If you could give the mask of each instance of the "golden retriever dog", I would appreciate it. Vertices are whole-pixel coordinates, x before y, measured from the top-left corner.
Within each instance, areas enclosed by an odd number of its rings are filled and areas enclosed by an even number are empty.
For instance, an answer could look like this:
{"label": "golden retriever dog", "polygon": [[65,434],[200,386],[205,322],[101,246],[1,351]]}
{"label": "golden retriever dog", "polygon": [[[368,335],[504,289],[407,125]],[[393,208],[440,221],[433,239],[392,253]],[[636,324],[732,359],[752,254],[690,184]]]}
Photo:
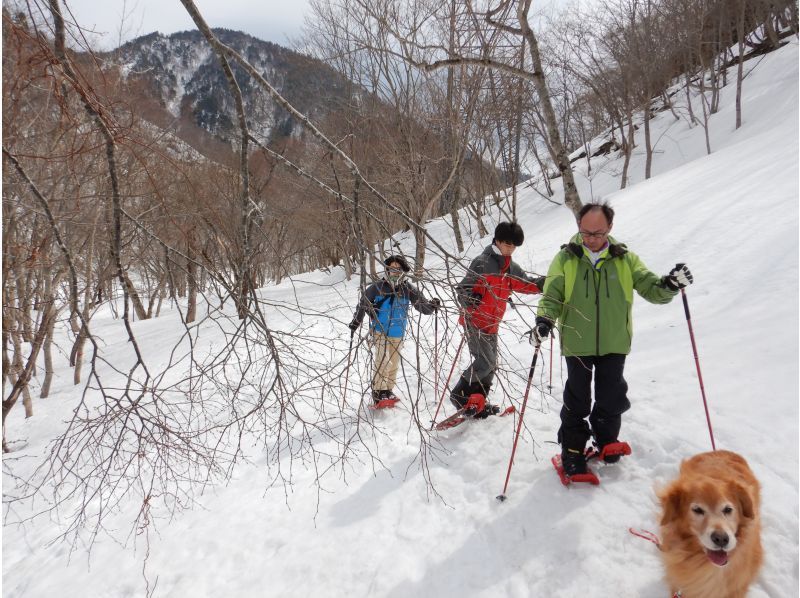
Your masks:
{"label": "golden retriever dog", "polygon": [[759,496],[759,484],[744,458],[730,451],[719,450],[696,455],[682,462],[678,477],[657,493],[663,510],[660,525],[662,539],[661,552],[666,571],[666,579],[674,596],[685,598],[744,598],[762,564],[763,554],[760,537]]}

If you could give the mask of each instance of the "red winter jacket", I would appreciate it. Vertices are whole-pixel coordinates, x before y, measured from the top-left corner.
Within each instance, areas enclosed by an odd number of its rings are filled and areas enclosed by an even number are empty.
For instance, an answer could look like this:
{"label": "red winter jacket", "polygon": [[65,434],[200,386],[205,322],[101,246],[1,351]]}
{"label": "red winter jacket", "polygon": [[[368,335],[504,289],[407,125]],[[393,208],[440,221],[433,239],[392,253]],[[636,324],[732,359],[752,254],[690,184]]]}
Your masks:
{"label": "red winter jacket", "polygon": [[463,325],[465,320],[485,333],[496,334],[505,312],[508,300],[512,292],[531,294],[541,293],[543,278],[535,279],[527,276],[519,265],[512,261],[510,257],[503,256],[495,251],[493,243],[485,249],[471,264],[465,277],[457,286],[458,299],[464,311],[458,323]]}

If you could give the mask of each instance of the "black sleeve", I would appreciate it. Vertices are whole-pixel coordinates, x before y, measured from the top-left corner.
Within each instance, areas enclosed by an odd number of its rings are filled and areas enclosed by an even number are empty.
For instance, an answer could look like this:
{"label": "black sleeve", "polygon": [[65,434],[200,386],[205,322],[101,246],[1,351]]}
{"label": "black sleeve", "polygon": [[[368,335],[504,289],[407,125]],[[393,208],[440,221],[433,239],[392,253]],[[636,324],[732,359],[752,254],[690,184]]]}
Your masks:
{"label": "black sleeve", "polygon": [[410,301],[414,308],[426,315],[432,314],[435,310],[435,304],[426,298],[422,294],[417,288],[410,284],[406,284],[407,294]]}
{"label": "black sleeve", "polygon": [[469,307],[473,306],[475,302],[472,296],[476,284],[485,270],[485,260],[482,256],[478,256],[471,264],[465,276],[462,280],[456,287],[457,298],[461,307]]}
{"label": "black sleeve", "polygon": [[353,321],[360,325],[366,313],[372,319],[376,318],[375,317],[374,301],[378,293],[378,285],[374,284],[369,285],[361,296],[358,307],[354,316]]}

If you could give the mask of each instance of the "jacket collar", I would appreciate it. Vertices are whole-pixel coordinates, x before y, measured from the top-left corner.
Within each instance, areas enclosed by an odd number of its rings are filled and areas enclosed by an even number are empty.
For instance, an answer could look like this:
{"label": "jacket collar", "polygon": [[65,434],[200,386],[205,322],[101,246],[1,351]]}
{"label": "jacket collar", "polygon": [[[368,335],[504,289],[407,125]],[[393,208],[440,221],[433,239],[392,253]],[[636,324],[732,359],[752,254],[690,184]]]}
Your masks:
{"label": "jacket collar", "polygon": [[511,260],[511,256],[503,256],[498,249],[494,243],[492,243],[483,250],[482,254],[493,258],[499,266],[502,272],[505,272],[510,266]]}
{"label": "jacket collar", "polygon": [[[561,248],[580,258],[584,256],[584,248],[580,233],[576,233],[570,240],[570,242]],[[616,240],[613,236],[609,236],[608,253],[613,258],[620,257],[628,252],[626,245],[618,242]]]}

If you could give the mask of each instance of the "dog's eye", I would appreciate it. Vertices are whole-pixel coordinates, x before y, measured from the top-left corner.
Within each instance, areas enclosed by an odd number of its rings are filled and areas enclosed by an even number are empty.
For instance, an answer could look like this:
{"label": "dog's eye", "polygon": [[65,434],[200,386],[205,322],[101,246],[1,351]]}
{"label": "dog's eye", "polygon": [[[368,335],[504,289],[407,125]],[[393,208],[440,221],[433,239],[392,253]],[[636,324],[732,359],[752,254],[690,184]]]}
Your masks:
{"label": "dog's eye", "polygon": [[729,515],[733,512],[733,508],[730,506],[725,506],[722,511],[723,514],[725,515]]}
{"label": "dog's eye", "polygon": [[703,508],[698,506],[693,506],[691,509],[693,513],[697,514],[698,515],[704,515],[704,513],[705,513]]}

